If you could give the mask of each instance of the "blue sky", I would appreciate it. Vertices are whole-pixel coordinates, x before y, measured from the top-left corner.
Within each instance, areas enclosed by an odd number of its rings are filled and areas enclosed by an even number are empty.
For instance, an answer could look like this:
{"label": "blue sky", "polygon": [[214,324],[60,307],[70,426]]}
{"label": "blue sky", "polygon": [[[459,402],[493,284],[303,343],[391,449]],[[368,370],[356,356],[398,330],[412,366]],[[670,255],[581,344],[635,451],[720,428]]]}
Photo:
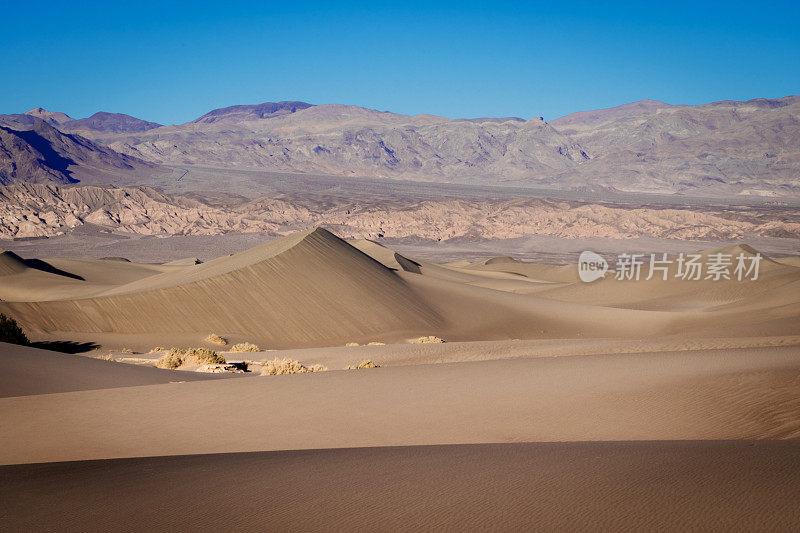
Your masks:
{"label": "blue sky", "polygon": [[165,124],[186,122],[214,108],[235,104],[285,100],[350,104],[407,114],[427,113],[451,117],[508,116],[556,118],[574,111],[607,107],[647,98],[678,104],[695,104],[718,100],[782,96],[800,93],[800,2],[719,3],[715,2],[578,2],[509,3],[497,1],[445,3],[425,2],[314,3],[226,2],[8,2],[0,0],[4,23],[0,38],[0,69],[5,76],[0,91],[0,113],[23,112],[37,105],[81,118],[100,110],[124,113]]}

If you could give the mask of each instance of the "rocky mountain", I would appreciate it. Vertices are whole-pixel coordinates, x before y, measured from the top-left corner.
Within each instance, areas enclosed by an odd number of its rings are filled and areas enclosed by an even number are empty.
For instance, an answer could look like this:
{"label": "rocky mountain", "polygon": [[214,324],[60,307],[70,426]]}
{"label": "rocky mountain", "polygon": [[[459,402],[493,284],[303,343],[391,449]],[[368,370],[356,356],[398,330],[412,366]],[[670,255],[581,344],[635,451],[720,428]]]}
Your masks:
{"label": "rocky mountain", "polygon": [[[313,105],[301,102],[281,102],[234,106],[214,110],[190,122],[173,126],[124,128],[79,129],[81,134],[126,155],[157,163],[339,175],[578,189],[668,193],[704,196],[758,195],[763,196],[800,196],[800,95],[782,98],[716,102],[697,106],[674,105],[648,100],[597,111],[575,113],[555,120],[509,118],[451,119],[429,115],[409,116],[345,105]],[[64,130],[75,128],[74,121],[57,126]]]}
{"label": "rocky mountain", "polygon": [[423,115],[413,117],[343,105],[318,105],[294,112],[262,119],[253,118],[240,122],[191,123],[155,129],[141,134],[107,139],[115,150],[149,160],[178,164],[190,164],[330,174],[393,177],[411,179],[442,179],[524,177],[535,174],[567,169],[587,157],[576,144],[540,119],[474,122]]}
{"label": "rocky mountain", "polygon": [[290,114],[314,106],[312,104],[296,101],[282,101],[280,102],[269,102],[253,105],[236,105],[212,110],[191,122],[209,124],[216,122],[237,123],[251,120],[271,118]]}
{"label": "rocky mountain", "polygon": [[229,233],[266,233],[274,235],[289,233],[305,227],[323,225],[348,238],[418,238],[439,241],[454,239],[511,239],[534,234],[573,238],[622,238],[649,237],[702,240],[739,240],[756,236],[800,238],[800,217],[796,212],[751,212],[744,210],[711,210],[695,211],[687,208],[614,206],[529,198],[502,199],[440,197],[435,199],[401,198],[388,203],[381,197],[353,199],[347,196],[329,196],[327,203],[302,196],[268,196],[221,204],[199,196],[166,195],[147,187],[109,187],[82,186],[63,188],[52,185],[19,183],[0,189],[0,239],[53,236],[69,232],[80,226],[91,224],[111,231],[147,235],[211,235]]}
{"label": "rocky mountain", "polygon": [[64,133],[44,120],[28,115],[0,116],[0,184],[6,184],[14,181],[37,182],[76,183],[82,180],[105,182],[117,182],[126,177],[141,176],[146,172],[154,170],[156,165],[119,153],[76,134]]}
{"label": "rocky mountain", "polygon": [[454,120],[429,115],[407,116],[344,105],[322,105],[299,108],[282,103],[232,107],[212,112],[190,123],[153,129],[143,133],[103,138],[115,150],[148,160],[178,164],[270,169],[281,171],[570,188],[603,188],[629,191],[721,196],[734,195],[800,195],[800,96],[772,100],[728,101],[696,106],[676,106],[654,101],[644,101],[606,110],[578,113],[548,123],[540,118],[525,121],[517,118]]}
{"label": "rocky mountain", "polygon": [[576,187],[583,185],[591,178],[595,182],[625,190],[678,192],[686,194],[745,194],[769,196],[800,195],[800,95],[771,100],[758,99],[745,102],[727,101],[698,106],[675,106],[631,114],[578,129],[560,128],[591,156],[576,172],[555,173],[541,181],[553,185]]}
{"label": "rocky mountain", "polygon": [[595,127],[601,124],[613,121],[642,115],[655,113],[661,109],[667,109],[675,106],[662,102],[648,99],[605,109],[576,112],[566,116],[551,121],[552,125],[566,131],[572,128],[581,129]]}
{"label": "rocky mountain", "polygon": [[137,133],[161,127],[162,125],[157,123],[145,121],[128,115],[119,113],[97,112],[89,117],[82,119],[72,120],[62,124],[61,130],[82,132],[80,131],[108,132],[121,134],[126,133]]}
{"label": "rocky mountain", "polygon": [[25,115],[41,119],[49,124],[54,126],[63,125],[74,120],[65,113],[49,111],[39,107],[26,111]]}

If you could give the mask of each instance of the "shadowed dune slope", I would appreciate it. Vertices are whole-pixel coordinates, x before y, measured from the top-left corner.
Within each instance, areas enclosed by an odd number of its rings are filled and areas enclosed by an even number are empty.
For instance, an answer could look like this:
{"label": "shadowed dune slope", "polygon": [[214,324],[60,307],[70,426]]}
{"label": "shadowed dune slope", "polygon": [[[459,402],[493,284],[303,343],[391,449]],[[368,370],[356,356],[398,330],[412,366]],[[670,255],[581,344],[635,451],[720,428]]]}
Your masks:
{"label": "shadowed dune slope", "polygon": [[[800,442],[774,442],[692,441],[688,442],[609,442],[492,444],[346,449],[140,458],[0,467],[0,528],[24,531],[66,530],[85,531],[171,530],[212,531],[332,531],[446,530],[651,531],[791,531],[800,527],[795,491],[800,479]],[[181,500],[179,511],[165,508],[165,497],[191,495]]]}
{"label": "shadowed dune slope", "polygon": [[170,383],[170,382],[203,380],[234,376],[234,374],[208,374],[157,369],[152,367],[139,366],[50,351],[31,347],[0,343],[0,397],[24,396],[65,392]]}
{"label": "shadowed dune slope", "polygon": [[103,332],[110,333],[174,333],[219,331],[240,334],[277,345],[334,342],[339,343],[372,334],[434,328],[442,319],[405,282],[388,269],[325,230],[317,229],[282,238],[241,253],[170,272],[150,276],[109,290],[99,297],[73,300],[0,304],[0,310],[14,316],[31,331]]}

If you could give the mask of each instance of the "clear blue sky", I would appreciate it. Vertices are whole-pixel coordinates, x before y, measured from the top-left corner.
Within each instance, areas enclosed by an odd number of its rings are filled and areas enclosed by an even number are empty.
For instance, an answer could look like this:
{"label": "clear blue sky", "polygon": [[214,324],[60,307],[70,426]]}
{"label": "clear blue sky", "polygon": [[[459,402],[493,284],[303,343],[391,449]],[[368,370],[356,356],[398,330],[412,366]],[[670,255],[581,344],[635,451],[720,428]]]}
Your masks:
{"label": "clear blue sky", "polygon": [[100,110],[124,113],[166,124],[186,122],[214,108],[235,104],[285,100],[350,104],[407,114],[427,113],[451,117],[508,116],[556,118],[574,111],[607,107],[647,98],[678,104],[695,104],[718,100],[782,96],[800,93],[800,12],[799,2],[616,2],[550,2],[519,4],[496,1],[444,3],[422,2],[315,3],[223,2],[25,2],[0,0],[4,26],[0,32],[0,68],[4,78],[0,90],[0,113],[23,112],[37,105],[81,118]]}

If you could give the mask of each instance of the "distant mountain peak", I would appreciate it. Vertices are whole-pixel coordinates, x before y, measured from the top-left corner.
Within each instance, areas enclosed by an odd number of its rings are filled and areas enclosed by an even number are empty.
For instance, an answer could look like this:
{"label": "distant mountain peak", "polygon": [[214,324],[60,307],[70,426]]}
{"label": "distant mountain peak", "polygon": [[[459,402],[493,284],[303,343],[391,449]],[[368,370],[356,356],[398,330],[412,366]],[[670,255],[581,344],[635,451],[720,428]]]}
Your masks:
{"label": "distant mountain peak", "polygon": [[580,127],[578,126],[588,127],[610,121],[642,114],[656,113],[661,109],[675,107],[670,104],[656,100],[648,99],[642,100],[609,108],[576,112],[554,120],[549,122],[557,127]]}
{"label": "distant mountain peak", "polygon": [[259,104],[236,105],[215,109],[205,114],[190,123],[211,123],[220,121],[229,122],[239,122],[270,118],[278,116],[290,114],[313,106],[313,104],[299,101],[282,101],[278,102],[266,102]]}
{"label": "distant mountain peak", "polygon": [[58,125],[73,121],[73,119],[66,114],[61,112],[52,112],[41,107],[37,107],[26,112],[25,115],[32,116],[43,120],[53,125]]}
{"label": "distant mountain peak", "polygon": [[122,133],[139,133],[163,126],[160,124],[139,119],[126,114],[118,113],[113,113],[100,111],[86,118],[72,121],[67,125],[67,129],[72,131],[77,130],[90,130],[103,132]]}

